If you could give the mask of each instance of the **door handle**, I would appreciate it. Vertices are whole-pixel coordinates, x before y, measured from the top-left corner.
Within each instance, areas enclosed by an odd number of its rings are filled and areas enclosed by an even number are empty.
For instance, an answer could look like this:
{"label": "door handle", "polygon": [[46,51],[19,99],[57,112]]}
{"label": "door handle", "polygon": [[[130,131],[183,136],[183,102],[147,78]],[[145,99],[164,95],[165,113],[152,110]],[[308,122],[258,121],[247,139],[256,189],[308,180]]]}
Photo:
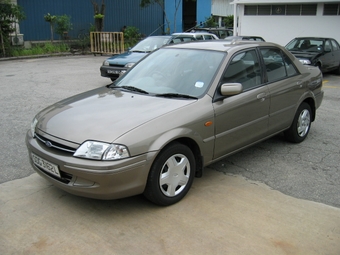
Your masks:
{"label": "door handle", "polygon": [[303,86],[303,82],[300,80],[296,82],[296,85],[301,88]]}
{"label": "door handle", "polygon": [[265,94],[267,93],[261,93],[257,95],[257,99],[261,101],[262,102],[265,100],[267,95]]}

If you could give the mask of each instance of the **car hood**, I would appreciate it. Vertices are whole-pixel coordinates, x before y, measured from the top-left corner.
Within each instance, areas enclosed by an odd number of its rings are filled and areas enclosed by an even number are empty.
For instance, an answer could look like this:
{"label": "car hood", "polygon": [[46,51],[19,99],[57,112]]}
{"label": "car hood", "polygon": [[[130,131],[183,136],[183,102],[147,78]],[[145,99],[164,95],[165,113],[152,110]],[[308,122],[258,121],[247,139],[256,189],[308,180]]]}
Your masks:
{"label": "car hood", "polygon": [[306,59],[310,60],[314,59],[320,55],[320,53],[313,52],[291,51],[291,52],[296,58],[301,59]]}
{"label": "car hood", "polygon": [[125,65],[128,63],[135,63],[137,62],[145,56],[149,54],[148,52],[135,52],[129,51],[122,54],[117,55],[107,59],[107,60],[110,64],[111,65]]}
{"label": "car hood", "polygon": [[36,117],[38,121],[37,128],[43,132],[60,139],[80,144],[87,140],[94,140],[108,142],[112,142],[119,137],[133,129],[149,121],[167,113],[194,102],[193,100],[179,100],[136,94],[104,87],[63,100],[53,105],[40,112]]}

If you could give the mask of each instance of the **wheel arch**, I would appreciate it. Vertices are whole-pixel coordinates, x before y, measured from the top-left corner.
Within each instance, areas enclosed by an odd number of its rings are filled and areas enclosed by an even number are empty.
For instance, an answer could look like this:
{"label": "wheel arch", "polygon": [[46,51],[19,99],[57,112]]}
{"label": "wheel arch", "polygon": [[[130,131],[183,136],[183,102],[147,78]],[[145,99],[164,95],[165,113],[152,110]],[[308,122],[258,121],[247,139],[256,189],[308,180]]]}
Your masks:
{"label": "wheel arch", "polygon": [[203,174],[203,159],[199,145],[193,139],[185,137],[184,137],[173,140],[177,142],[178,142],[190,148],[195,158],[196,164],[195,176],[197,177],[201,177]]}
{"label": "wheel arch", "polygon": [[315,102],[313,98],[309,97],[310,98],[306,98],[303,102],[302,101],[300,105],[304,102],[308,104],[310,107],[312,112],[310,113],[312,114],[311,119],[312,123],[315,120],[316,112]]}
{"label": "wheel arch", "polygon": [[201,154],[201,150],[197,142],[191,138],[189,137],[179,137],[177,138],[176,138],[167,142],[159,151],[157,156],[156,157],[167,147],[171,145],[171,144],[178,143],[182,144],[188,147],[192,152],[194,156],[196,165],[195,173],[195,177],[201,177],[203,173],[203,157]]}

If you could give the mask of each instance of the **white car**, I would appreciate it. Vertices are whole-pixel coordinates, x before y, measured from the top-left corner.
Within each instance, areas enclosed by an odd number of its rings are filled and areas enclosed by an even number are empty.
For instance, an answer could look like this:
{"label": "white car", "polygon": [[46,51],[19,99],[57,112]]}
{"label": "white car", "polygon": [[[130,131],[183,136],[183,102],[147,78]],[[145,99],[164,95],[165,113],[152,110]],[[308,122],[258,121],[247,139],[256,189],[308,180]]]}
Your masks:
{"label": "white car", "polygon": [[219,40],[219,38],[214,34],[206,32],[196,33],[186,32],[182,32],[184,33],[173,33],[172,36],[173,37],[172,40],[173,43],[186,42],[192,41],[211,40]]}

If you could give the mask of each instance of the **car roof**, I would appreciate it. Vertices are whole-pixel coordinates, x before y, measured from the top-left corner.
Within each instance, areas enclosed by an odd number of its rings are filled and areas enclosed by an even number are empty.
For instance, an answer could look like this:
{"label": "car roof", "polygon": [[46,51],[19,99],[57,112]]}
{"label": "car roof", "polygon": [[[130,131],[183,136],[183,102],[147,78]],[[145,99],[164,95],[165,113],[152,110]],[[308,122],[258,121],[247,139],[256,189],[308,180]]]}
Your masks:
{"label": "car roof", "polygon": [[297,37],[293,39],[312,39],[316,40],[314,39],[318,40],[319,39],[320,40],[331,39],[335,40],[333,38],[325,37]]}
{"label": "car roof", "polygon": [[153,35],[146,37],[143,39],[150,38],[169,38],[170,40],[171,36],[169,35]]}
{"label": "car roof", "polygon": [[253,47],[262,46],[274,46],[283,49],[283,47],[277,44],[268,42],[256,41],[236,41],[231,43],[227,41],[221,40],[207,40],[205,41],[199,41],[187,43],[179,44],[174,44],[165,46],[164,48],[173,48],[192,49],[207,50],[211,50],[225,52],[231,51],[233,49],[245,49]]}
{"label": "car roof", "polygon": [[183,32],[179,33],[173,33],[172,35],[178,36],[179,35],[189,35],[193,36],[202,35],[212,35],[211,33],[205,32],[199,32],[195,33],[189,32]]}
{"label": "car roof", "polygon": [[246,35],[241,35],[237,36],[229,36],[226,38],[263,38],[260,36]]}
{"label": "car roof", "polygon": [[212,31],[219,30],[223,31],[222,30],[226,31],[224,30],[231,30],[231,31],[234,29],[222,27],[212,27],[214,28],[208,27],[210,28],[194,28],[192,29],[197,31],[202,30],[207,31],[211,30]]}

